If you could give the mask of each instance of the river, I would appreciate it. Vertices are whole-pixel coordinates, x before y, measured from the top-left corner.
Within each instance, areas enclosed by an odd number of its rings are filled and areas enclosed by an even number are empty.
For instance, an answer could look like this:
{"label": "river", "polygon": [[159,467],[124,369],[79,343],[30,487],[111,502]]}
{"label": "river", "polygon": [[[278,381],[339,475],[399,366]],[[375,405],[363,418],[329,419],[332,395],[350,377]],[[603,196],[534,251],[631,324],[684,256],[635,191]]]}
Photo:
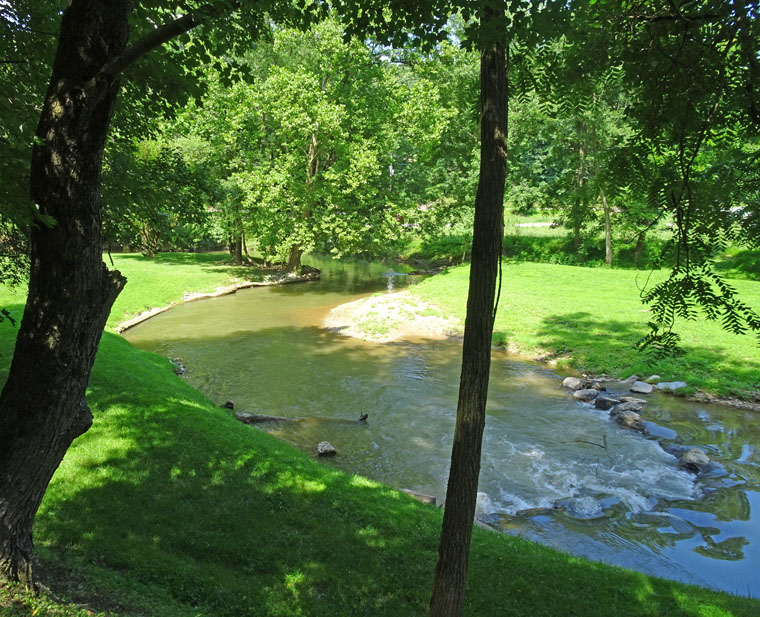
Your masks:
{"label": "river", "polygon": [[[604,412],[574,401],[560,385],[563,377],[541,365],[494,350],[479,491],[480,516],[497,529],[524,536],[569,552],[661,576],[760,598],[760,528],[760,431],[757,413],[688,402],[653,393],[642,415],[651,423],[648,437],[620,427]],[[414,282],[420,277],[392,274],[402,266],[312,258],[307,261],[323,270],[320,282],[242,290],[230,296],[180,305],[124,333],[135,346],[181,360],[188,369],[187,380],[219,404],[233,399],[236,410],[298,418],[302,421],[270,426],[268,431],[314,456],[316,442],[328,439],[339,453],[324,463],[392,485],[444,498],[458,389],[461,342],[415,340],[381,345],[345,337],[320,327],[329,309],[367,294],[390,291]],[[714,461],[712,471],[698,478],[677,468],[677,460],[662,449],[656,438],[704,448]],[[363,412],[369,415],[366,423],[355,422]]]}

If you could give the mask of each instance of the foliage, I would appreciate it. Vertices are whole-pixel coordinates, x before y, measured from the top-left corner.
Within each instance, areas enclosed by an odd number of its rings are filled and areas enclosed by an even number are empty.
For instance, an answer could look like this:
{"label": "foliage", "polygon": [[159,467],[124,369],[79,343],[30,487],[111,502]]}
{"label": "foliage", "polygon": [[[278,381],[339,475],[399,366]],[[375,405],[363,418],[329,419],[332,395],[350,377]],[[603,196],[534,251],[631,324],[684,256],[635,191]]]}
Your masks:
{"label": "foliage", "polygon": [[644,297],[652,306],[651,332],[641,343],[668,352],[680,339],[673,329],[676,317],[693,318],[700,309],[710,319],[719,319],[731,332],[755,331],[760,337],[760,316],[736,296],[734,289],[715,272],[712,259],[732,242],[757,246],[757,226],[760,147],[760,119],[755,85],[760,75],[758,60],[760,36],[756,3],[748,2],[731,4],[707,2],[690,3],[679,12],[666,2],[649,3],[645,16],[632,9],[626,16],[626,34],[619,40],[625,69],[625,83],[640,103],[630,110],[636,125],[635,150],[647,173],[640,193],[647,195],[650,208],[671,216],[675,224],[672,241],[675,266],[669,279],[653,288]]}
{"label": "foliage", "polygon": [[430,144],[439,142],[449,109],[439,109],[439,96],[433,83],[410,78],[410,72],[389,62],[381,45],[374,50],[354,40],[346,40],[344,27],[333,18],[305,31],[283,28],[274,29],[271,42],[262,42],[245,57],[246,67],[258,79],[256,88],[240,81],[228,87],[218,77],[210,76],[208,96],[192,105],[172,129],[176,133],[198,140],[205,146],[204,166],[217,188],[215,207],[230,235],[242,234],[257,241],[259,250],[273,259],[287,260],[293,251],[323,250],[335,254],[385,254],[399,239],[412,201],[407,186],[412,180],[402,171],[410,161],[425,157]]}
{"label": "foliage", "polygon": [[145,138],[132,144],[112,144],[106,164],[106,181],[103,191],[104,223],[104,235],[108,242],[137,249],[147,256],[154,256],[160,250],[193,248],[203,243],[203,232],[200,238],[186,232],[196,226],[203,227],[206,222],[208,198],[206,193],[207,182],[203,174],[184,151],[188,147],[185,141],[168,141],[158,138]]}

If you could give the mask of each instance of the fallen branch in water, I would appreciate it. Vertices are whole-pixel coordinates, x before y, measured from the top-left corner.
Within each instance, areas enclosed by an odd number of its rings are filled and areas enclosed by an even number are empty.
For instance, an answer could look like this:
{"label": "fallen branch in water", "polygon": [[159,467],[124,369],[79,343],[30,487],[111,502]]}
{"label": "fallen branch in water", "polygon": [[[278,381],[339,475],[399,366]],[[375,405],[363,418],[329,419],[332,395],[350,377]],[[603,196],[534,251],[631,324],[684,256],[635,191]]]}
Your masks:
{"label": "fallen branch in water", "polygon": [[606,434],[603,434],[603,444],[601,444],[594,442],[583,440],[578,439],[570,441],[565,441],[559,442],[564,444],[567,443],[584,443],[589,445],[593,445],[597,446],[606,450],[608,449],[607,445],[607,441]]}

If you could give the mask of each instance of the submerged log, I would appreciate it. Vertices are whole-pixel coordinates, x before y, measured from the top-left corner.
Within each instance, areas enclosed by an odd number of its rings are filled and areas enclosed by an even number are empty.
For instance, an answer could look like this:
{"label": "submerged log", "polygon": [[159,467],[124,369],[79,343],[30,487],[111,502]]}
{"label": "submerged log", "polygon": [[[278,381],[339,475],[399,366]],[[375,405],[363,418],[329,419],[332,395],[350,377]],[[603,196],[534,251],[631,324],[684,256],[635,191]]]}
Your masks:
{"label": "submerged log", "polygon": [[258,414],[243,412],[237,412],[235,415],[236,419],[246,424],[254,424],[274,422],[292,422],[302,420],[299,418],[292,418],[277,416]]}

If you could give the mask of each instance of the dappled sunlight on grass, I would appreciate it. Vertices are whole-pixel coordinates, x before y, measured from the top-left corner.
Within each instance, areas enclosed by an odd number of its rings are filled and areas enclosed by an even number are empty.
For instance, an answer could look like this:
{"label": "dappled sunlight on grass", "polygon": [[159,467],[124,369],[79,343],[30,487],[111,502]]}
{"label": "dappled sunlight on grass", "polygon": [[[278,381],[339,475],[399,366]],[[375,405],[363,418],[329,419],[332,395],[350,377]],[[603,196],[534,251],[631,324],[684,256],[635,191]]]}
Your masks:
{"label": "dappled sunlight on grass", "polygon": [[323,482],[310,479],[299,474],[295,474],[288,469],[277,474],[277,483],[270,485],[269,490],[272,492],[284,489],[295,490],[304,493],[322,493],[328,486]]}
{"label": "dappled sunlight on grass", "polygon": [[363,476],[353,475],[350,480],[350,485],[354,487],[366,488],[375,489],[379,488],[383,488],[384,485]]}

